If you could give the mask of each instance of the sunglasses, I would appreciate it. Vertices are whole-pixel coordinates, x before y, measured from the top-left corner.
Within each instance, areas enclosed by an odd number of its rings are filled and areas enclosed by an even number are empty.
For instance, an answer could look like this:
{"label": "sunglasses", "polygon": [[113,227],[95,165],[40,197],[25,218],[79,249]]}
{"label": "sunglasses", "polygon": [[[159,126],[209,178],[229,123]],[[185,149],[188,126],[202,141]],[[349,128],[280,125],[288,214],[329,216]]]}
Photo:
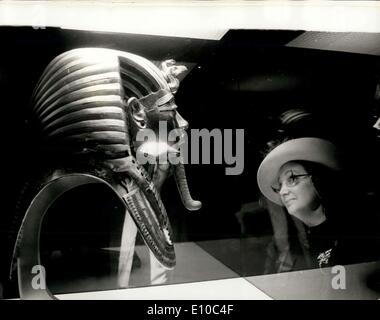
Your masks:
{"label": "sunglasses", "polygon": [[283,185],[284,185],[289,188],[295,187],[295,186],[299,184],[300,181],[306,177],[311,177],[311,175],[309,174],[293,174],[293,173],[288,177],[285,180],[279,184],[279,186],[271,186],[272,190],[276,193],[279,193]]}

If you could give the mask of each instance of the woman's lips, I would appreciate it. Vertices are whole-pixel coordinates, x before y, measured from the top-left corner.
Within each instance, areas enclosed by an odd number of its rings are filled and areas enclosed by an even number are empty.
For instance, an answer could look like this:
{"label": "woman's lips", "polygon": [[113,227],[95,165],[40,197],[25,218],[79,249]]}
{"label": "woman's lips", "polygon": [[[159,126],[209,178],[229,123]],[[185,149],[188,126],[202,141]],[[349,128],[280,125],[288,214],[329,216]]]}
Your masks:
{"label": "woman's lips", "polygon": [[288,198],[290,199],[285,199],[284,201],[285,205],[289,205],[292,201],[297,200],[294,198]]}

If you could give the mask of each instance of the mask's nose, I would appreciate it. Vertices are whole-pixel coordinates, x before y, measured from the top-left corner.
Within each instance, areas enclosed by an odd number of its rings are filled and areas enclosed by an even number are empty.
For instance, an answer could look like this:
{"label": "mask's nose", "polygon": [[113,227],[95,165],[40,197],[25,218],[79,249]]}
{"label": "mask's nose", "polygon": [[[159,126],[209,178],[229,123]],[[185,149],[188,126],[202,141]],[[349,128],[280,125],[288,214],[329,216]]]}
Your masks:
{"label": "mask's nose", "polygon": [[185,130],[187,129],[189,125],[187,121],[177,112],[176,113],[175,117],[177,124],[178,128],[180,128]]}

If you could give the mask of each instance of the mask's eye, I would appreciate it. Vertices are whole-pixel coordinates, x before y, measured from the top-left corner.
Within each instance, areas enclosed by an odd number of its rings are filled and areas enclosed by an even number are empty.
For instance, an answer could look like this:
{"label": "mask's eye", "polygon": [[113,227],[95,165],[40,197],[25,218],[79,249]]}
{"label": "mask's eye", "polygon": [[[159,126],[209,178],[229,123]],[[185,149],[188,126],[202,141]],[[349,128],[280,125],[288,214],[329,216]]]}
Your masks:
{"label": "mask's eye", "polygon": [[174,99],[169,100],[167,103],[166,103],[158,107],[158,108],[160,112],[165,111],[171,111],[176,109],[177,107],[174,101]]}

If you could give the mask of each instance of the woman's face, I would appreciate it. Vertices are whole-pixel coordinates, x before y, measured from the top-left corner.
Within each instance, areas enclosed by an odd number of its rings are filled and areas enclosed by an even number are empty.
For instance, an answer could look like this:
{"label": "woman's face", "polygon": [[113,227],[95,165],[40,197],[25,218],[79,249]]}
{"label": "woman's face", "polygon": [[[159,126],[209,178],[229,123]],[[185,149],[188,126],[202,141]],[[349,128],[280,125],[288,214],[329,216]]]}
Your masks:
{"label": "woman's face", "polygon": [[310,174],[305,170],[304,166],[296,162],[288,162],[280,168],[278,181],[279,183],[279,194],[282,202],[290,214],[307,223],[308,217],[313,212],[320,207],[321,204],[318,195],[312,182]]}

